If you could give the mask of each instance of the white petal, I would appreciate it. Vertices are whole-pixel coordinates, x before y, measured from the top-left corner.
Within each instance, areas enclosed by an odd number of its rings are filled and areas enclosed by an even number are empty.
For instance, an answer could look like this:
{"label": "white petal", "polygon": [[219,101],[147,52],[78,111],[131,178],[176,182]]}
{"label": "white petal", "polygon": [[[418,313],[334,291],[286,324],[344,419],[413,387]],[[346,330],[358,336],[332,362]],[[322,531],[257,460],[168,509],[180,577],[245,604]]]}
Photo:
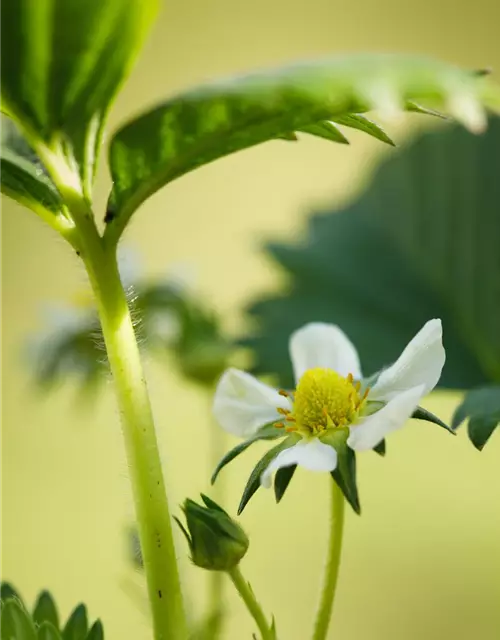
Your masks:
{"label": "white petal", "polygon": [[382,373],[370,393],[370,399],[375,400],[387,401],[403,391],[424,384],[424,395],[433,389],[440,377],[445,360],[445,353],[442,342],[442,327],[440,319],[433,319],[426,323],[417,335],[408,344],[396,362]]}
{"label": "white petal", "polygon": [[291,404],[289,400],[279,394],[276,390],[261,382],[249,374],[239,370],[231,368],[224,372],[219,382],[215,393],[213,409],[215,417],[224,430],[240,437],[246,437],[254,434],[259,428],[267,423],[278,420],[283,417],[277,412],[277,408],[291,409]]}
{"label": "white petal", "polygon": [[279,469],[297,464],[311,471],[329,472],[335,469],[337,462],[337,453],[334,448],[323,443],[319,439],[315,438],[309,441],[303,440],[299,441],[296,445],[282,451],[273,459],[261,477],[261,485],[270,488],[272,474]]}
{"label": "white petal", "polygon": [[383,408],[371,415],[361,419],[357,424],[351,426],[347,443],[350,448],[356,451],[362,451],[371,449],[381,442],[389,433],[402,427],[410,417],[417,406],[422,396],[425,392],[425,385],[420,386],[404,391],[389,401]]}
{"label": "white petal", "polygon": [[297,383],[305,371],[314,368],[330,368],[345,377],[350,373],[358,380],[362,377],[357,350],[347,336],[338,326],[324,323],[310,323],[293,333],[290,339],[289,349]]}

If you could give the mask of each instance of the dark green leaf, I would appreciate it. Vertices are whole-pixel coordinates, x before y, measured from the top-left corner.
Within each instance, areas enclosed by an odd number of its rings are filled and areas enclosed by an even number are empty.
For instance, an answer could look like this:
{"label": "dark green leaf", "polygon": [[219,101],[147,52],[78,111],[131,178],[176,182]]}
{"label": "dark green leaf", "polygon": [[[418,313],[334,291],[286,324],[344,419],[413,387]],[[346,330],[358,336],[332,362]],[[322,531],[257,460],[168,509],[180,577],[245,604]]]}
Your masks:
{"label": "dark green leaf", "polygon": [[409,99],[444,108],[451,103],[455,115],[477,129],[481,124],[481,102],[500,108],[500,92],[488,78],[480,78],[449,65],[424,58],[380,54],[350,56],[326,59],[212,83],[177,96],[128,123],[116,133],[110,144],[110,165],[114,185],[109,207],[110,216],[106,235],[111,240],[117,240],[134,212],[142,202],[163,186],[190,171],[223,156],[302,129],[316,123],[363,112],[372,108],[387,107],[387,96],[392,96],[403,107]]}
{"label": "dark green leaf", "polygon": [[485,135],[474,136],[455,125],[447,125],[418,136],[404,148],[393,152],[381,162],[366,190],[343,209],[312,216],[307,235],[298,245],[270,244],[267,250],[288,275],[286,293],[254,303],[249,311],[260,330],[258,335],[243,342],[257,353],[256,374],[275,373],[284,388],[294,385],[288,351],[288,340],[291,333],[309,321],[333,322],[345,330],[359,351],[364,372],[378,371],[397,359],[407,343],[431,317],[442,318],[446,362],[439,385],[445,387],[466,389],[497,379],[500,373],[500,298],[498,291],[500,268],[498,241],[500,234],[500,182],[496,168],[500,165],[500,118],[492,117]]}
{"label": "dark green leaf", "polygon": [[1,181],[1,192],[36,212],[51,215],[60,215],[62,208],[62,202],[58,192],[36,155],[22,138],[11,122],[6,118],[2,116],[2,137],[0,175]]}
{"label": "dark green leaf", "polygon": [[10,583],[2,581],[0,587],[0,599],[2,602],[8,599],[16,599],[24,608],[25,606],[21,598],[18,593]]}
{"label": "dark green leaf", "polygon": [[336,123],[361,131],[375,138],[392,146],[395,146],[395,144],[382,128],[365,116],[358,114],[349,114],[344,116],[335,118]]}
{"label": "dark green leaf", "polygon": [[276,502],[279,503],[288,487],[289,484],[295,472],[297,465],[290,466],[281,468],[276,472],[274,480],[274,487]]}
{"label": "dark green leaf", "polygon": [[2,103],[4,110],[56,154],[65,156],[69,165],[76,160],[84,191],[90,193],[103,123],[112,101],[129,70],[156,11],[156,2],[139,0],[36,0],[2,0],[1,8]]}
{"label": "dark green leaf", "polygon": [[378,445],[377,445],[372,449],[377,453],[382,456],[385,456],[386,452],[386,443],[384,438]]}
{"label": "dark green leaf", "polygon": [[37,640],[62,640],[62,637],[58,629],[52,623],[48,621],[43,621],[40,625],[37,630]]}
{"label": "dark green leaf", "polygon": [[90,630],[87,636],[86,640],[104,640],[104,633],[103,626],[100,620],[97,620],[93,625]]}
{"label": "dark green leaf", "polygon": [[260,487],[260,479],[262,474],[267,468],[271,461],[282,451],[292,446],[297,442],[297,438],[293,436],[290,436],[271,449],[262,457],[254,468],[250,475],[242,495],[237,514],[240,515],[249,501]]}
{"label": "dark green leaf", "polygon": [[439,418],[427,410],[422,407],[417,407],[411,417],[415,419],[426,421],[433,423],[445,429],[453,434],[455,433],[451,427],[449,426]]}
{"label": "dark green leaf", "polygon": [[321,121],[301,128],[300,131],[311,135],[342,144],[349,144],[348,140],[334,124],[328,121]]}
{"label": "dark green leaf", "polygon": [[354,451],[345,444],[337,447],[338,460],[336,469],[331,472],[331,476],[340,488],[346,499],[357,514],[361,514],[361,508],[358,495],[356,473],[356,457]]}
{"label": "dark green leaf", "polygon": [[42,591],[39,595],[33,611],[33,618],[36,624],[41,625],[44,621],[48,621],[50,623],[57,629],[59,629],[59,619],[57,609],[54,601],[51,595],[48,591]]}
{"label": "dark green leaf", "polygon": [[28,613],[17,599],[7,599],[3,604],[1,612],[2,614],[0,634],[1,640],[36,640],[36,634],[34,625]]}
{"label": "dark green leaf", "polygon": [[500,386],[496,385],[492,385],[475,389],[467,393],[462,403],[455,411],[452,421],[452,428],[457,429],[463,421],[469,418],[468,429],[468,433],[471,440],[474,445],[478,450],[482,450],[492,433],[500,422]]}
{"label": "dark green leaf", "polygon": [[212,475],[211,481],[212,485],[216,480],[219,473],[225,466],[248,448],[252,444],[260,440],[272,440],[284,436],[283,431],[271,425],[268,425],[263,427],[253,436],[245,441],[237,445],[227,453],[223,457],[218,464]]}
{"label": "dark green leaf", "polygon": [[79,604],[74,610],[70,616],[63,630],[63,640],[86,640],[88,629],[88,624],[87,613],[85,605]]}

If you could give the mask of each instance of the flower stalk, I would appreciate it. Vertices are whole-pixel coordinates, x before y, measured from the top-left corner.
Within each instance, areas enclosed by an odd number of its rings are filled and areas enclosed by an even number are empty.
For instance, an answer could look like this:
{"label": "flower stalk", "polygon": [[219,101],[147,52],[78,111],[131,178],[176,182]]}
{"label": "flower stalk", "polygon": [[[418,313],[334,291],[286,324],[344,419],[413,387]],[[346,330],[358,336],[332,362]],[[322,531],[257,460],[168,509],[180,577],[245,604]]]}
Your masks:
{"label": "flower stalk", "polygon": [[273,628],[268,623],[266,617],[251,588],[249,583],[245,580],[238,565],[227,573],[243,601],[250,614],[253,618],[260,632],[262,640],[275,640],[276,637]]}
{"label": "flower stalk", "polygon": [[187,640],[188,633],[173,538],[171,522],[149,396],[143,372],[138,345],[125,293],[120,278],[116,256],[116,246],[106,246],[97,229],[91,207],[77,188],[66,180],[61,172],[61,159],[39,145],[37,150],[57,186],[74,221],[79,253],[85,265],[96,300],[109,362],[117,397],[134,502],[156,640]]}
{"label": "flower stalk", "polygon": [[335,481],[331,480],[331,511],[330,534],[327,563],[325,568],[324,583],[319,606],[314,627],[313,640],[325,640],[331,619],[339,572],[343,534],[345,500],[343,494]]}

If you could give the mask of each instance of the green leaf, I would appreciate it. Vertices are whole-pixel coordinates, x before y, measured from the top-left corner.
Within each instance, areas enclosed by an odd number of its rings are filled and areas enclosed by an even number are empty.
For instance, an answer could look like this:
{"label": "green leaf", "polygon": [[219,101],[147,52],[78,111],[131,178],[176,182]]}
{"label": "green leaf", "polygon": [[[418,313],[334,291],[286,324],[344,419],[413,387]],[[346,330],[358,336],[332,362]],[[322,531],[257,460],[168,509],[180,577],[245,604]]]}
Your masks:
{"label": "green leaf", "polygon": [[496,385],[492,385],[475,389],[468,392],[460,405],[455,412],[452,421],[452,428],[456,429],[469,417],[468,428],[469,438],[477,449],[481,451],[493,432],[500,422],[500,386]]}
{"label": "green leaf", "polygon": [[321,121],[301,128],[300,131],[311,135],[342,144],[349,144],[348,140],[334,124],[328,121]]}
{"label": "green leaf", "polygon": [[295,472],[297,465],[290,465],[292,466],[283,467],[278,470],[275,475],[274,482],[274,487],[276,502],[279,503],[288,487],[289,484]]}
{"label": "green leaf", "polygon": [[63,631],[63,640],[86,640],[88,629],[88,624],[87,613],[85,605],[79,604],[74,610],[67,621]]}
{"label": "green leaf", "polygon": [[62,636],[56,627],[52,623],[48,621],[43,621],[40,625],[37,630],[37,640],[62,640]]}
{"label": "green leaf", "polygon": [[100,620],[97,620],[93,625],[90,630],[87,636],[86,640],[104,640],[104,631],[103,626]]}
{"label": "green leaf", "polygon": [[260,440],[271,440],[283,437],[283,431],[271,425],[266,425],[260,429],[251,437],[245,441],[237,445],[223,456],[213,473],[211,479],[212,485],[216,480],[218,475],[224,467],[247,449],[252,444]]}
{"label": "green leaf", "polygon": [[165,185],[186,173],[216,159],[263,142],[280,137],[324,121],[331,121],[349,115],[357,115],[373,108],[405,108],[407,101],[417,101],[444,109],[450,104],[455,116],[477,130],[482,125],[481,104],[500,108],[500,90],[489,78],[475,76],[450,65],[425,58],[382,54],[329,58],[212,83],[181,94],[143,114],[120,129],[111,140],[109,159],[114,186],[108,209],[106,234],[109,239],[117,241],[133,213],[142,202]]}
{"label": "green leaf", "polygon": [[47,174],[40,161],[15,128],[13,124],[6,118],[2,116],[2,136],[0,168],[1,190],[4,194],[36,212],[51,215],[57,215],[61,212],[63,205],[57,189]]}
{"label": "green leaf", "polygon": [[455,434],[454,430],[439,418],[438,417],[422,407],[417,407],[411,417],[415,419],[426,421],[433,423],[445,429],[451,433]]}
{"label": "green leaf", "polygon": [[5,111],[54,153],[64,155],[70,168],[76,163],[85,193],[90,193],[103,124],[112,101],[128,73],[156,12],[157,4],[154,0],[85,0],[3,0],[1,6],[2,105]]}
{"label": "green leaf", "polygon": [[392,146],[395,146],[395,144],[382,128],[365,116],[358,114],[349,114],[344,116],[335,118],[336,123],[364,132],[379,140]]}
{"label": "green leaf", "polygon": [[237,513],[240,516],[249,501],[260,487],[260,479],[262,474],[266,469],[272,460],[282,451],[294,445],[297,441],[297,437],[293,436],[290,436],[271,449],[261,458],[254,468],[250,475],[244,490],[242,496]]}
{"label": "green leaf", "polygon": [[36,640],[36,632],[31,618],[27,612],[17,599],[9,599],[3,602],[0,635],[1,640]]}
{"label": "green leaf", "polygon": [[36,624],[41,625],[44,621],[48,621],[50,623],[57,629],[59,629],[59,618],[56,605],[51,595],[48,591],[43,591],[39,594],[32,616]]}
{"label": "green leaf", "polygon": [[2,581],[0,585],[0,600],[3,602],[9,599],[16,599],[25,609],[25,606],[22,599],[18,593],[12,585],[6,581]]}
{"label": "green leaf", "polygon": [[418,135],[404,148],[392,152],[381,161],[366,189],[347,206],[311,217],[306,236],[296,245],[272,243],[266,249],[288,276],[285,292],[259,300],[250,307],[253,324],[258,327],[258,334],[241,341],[256,352],[255,374],[278,374],[279,384],[285,388],[293,386],[293,375],[288,353],[288,340],[292,332],[310,321],[332,322],[344,329],[359,351],[363,370],[368,373],[378,371],[397,359],[408,342],[430,318],[442,318],[446,361],[439,386],[466,389],[493,381],[500,375],[500,314],[498,242],[500,235],[500,182],[497,169],[500,164],[500,118],[492,117],[485,135],[475,136],[453,124]]}

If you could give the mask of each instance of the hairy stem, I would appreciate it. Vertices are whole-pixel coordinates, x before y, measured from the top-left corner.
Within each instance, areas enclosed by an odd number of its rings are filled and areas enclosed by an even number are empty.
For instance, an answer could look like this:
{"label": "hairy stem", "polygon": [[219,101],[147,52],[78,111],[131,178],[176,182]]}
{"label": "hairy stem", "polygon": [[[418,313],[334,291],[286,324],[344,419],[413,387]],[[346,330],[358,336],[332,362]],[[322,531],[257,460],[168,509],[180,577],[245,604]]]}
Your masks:
{"label": "hairy stem", "polygon": [[75,184],[65,178],[64,166],[58,157],[40,148],[41,157],[52,176],[74,220],[79,236],[79,248],[95,295],[108,357],[118,401],[134,502],[156,640],[187,640],[188,634],[168,505],[150,402],[133,325],[125,293],[120,278],[114,248],[107,249],[96,227],[91,208]]}
{"label": "hairy stem", "polygon": [[328,630],[332,614],[335,594],[338,578],[343,534],[344,512],[345,499],[342,493],[335,481],[331,480],[331,522],[329,546],[327,563],[325,568],[324,583],[314,628],[313,640],[325,640]]}
{"label": "hairy stem", "polygon": [[228,572],[230,578],[251,615],[255,621],[261,635],[262,640],[275,640],[275,635],[268,623],[266,617],[249,584],[243,576],[238,566]]}

